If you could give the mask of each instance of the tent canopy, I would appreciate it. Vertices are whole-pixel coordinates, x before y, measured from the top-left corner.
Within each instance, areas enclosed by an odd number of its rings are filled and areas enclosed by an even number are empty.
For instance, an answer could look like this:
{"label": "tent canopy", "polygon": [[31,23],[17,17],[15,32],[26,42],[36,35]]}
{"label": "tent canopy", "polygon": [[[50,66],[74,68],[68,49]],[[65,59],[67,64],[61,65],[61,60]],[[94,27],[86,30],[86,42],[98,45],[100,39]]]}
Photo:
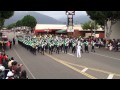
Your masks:
{"label": "tent canopy", "polygon": [[63,29],[61,30],[56,31],[56,33],[67,33],[67,30]]}

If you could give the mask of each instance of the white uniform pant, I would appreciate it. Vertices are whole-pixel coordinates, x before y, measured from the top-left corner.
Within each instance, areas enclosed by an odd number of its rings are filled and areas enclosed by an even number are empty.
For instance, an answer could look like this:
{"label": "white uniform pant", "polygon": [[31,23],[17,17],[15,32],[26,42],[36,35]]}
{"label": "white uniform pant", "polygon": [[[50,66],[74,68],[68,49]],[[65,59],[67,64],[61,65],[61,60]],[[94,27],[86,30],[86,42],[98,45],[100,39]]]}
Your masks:
{"label": "white uniform pant", "polygon": [[81,51],[79,50],[77,50],[77,57],[81,57]]}

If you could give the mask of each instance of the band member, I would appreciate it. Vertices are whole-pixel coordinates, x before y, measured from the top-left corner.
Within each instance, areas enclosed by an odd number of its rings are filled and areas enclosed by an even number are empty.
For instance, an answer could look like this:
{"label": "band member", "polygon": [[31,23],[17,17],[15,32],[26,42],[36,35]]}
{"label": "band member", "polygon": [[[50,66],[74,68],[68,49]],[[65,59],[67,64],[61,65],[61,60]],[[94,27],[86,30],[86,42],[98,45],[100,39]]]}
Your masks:
{"label": "band member", "polygon": [[41,50],[41,54],[44,55],[44,53],[45,45],[43,41],[42,43]]}
{"label": "band member", "polygon": [[66,53],[67,55],[68,43],[66,41],[64,44],[64,53]]}
{"label": "band member", "polygon": [[85,53],[87,51],[89,53],[88,47],[88,43],[87,39],[84,43],[85,47]]}
{"label": "band member", "polygon": [[73,42],[72,45],[72,53],[75,53],[76,49],[76,43]]}
{"label": "band member", "polygon": [[52,44],[50,43],[48,44],[49,50],[49,54],[52,54]]}
{"label": "band member", "polygon": [[83,41],[80,42],[81,47],[81,51],[83,54]]}
{"label": "band member", "polygon": [[59,53],[59,42],[57,42],[56,53],[60,54]]}

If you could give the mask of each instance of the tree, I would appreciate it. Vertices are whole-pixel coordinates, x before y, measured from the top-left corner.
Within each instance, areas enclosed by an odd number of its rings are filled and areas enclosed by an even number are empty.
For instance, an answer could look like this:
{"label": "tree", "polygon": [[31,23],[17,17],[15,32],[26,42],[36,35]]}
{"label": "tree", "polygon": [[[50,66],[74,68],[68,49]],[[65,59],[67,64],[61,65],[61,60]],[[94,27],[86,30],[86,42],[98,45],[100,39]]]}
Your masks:
{"label": "tree", "polygon": [[14,12],[15,11],[0,11],[0,30],[4,24],[5,19],[9,19],[12,15],[13,17]]}
{"label": "tree", "polygon": [[82,23],[82,27],[85,31],[86,30],[90,29],[91,31],[91,37],[93,34],[93,29],[98,29],[98,24],[94,24],[97,22],[89,21],[87,22],[83,24]]}
{"label": "tree", "polygon": [[3,27],[5,19],[1,18],[0,19],[0,29]]}
{"label": "tree", "polygon": [[8,24],[7,29],[13,29],[11,28],[16,27],[16,23],[13,23],[9,25]]}
{"label": "tree", "polygon": [[24,16],[24,18],[22,20],[22,24],[23,26],[27,26],[31,28],[32,29],[36,26],[37,22],[35,18],[33,16],[27,15],[28,16]]}
{"label": "tree", "polygon": [[7,19],[9,19],[12,15],[13,17],[14,11],[0,11],[0,18]]}
{"label": "tree", "polygon": [[104,28],[106,33],[105,34],[106,39],[110,39],[110,36],[112,32],[112,26],[118,22],[120,18],[120,11],[87,11],[87,13],[90,17],[91,19],[96,21],[98,23]]}
{"label": "tree", "polygon": [[23,20],[18,20],[16,23],[16,27],[23,26],[22,21]]}

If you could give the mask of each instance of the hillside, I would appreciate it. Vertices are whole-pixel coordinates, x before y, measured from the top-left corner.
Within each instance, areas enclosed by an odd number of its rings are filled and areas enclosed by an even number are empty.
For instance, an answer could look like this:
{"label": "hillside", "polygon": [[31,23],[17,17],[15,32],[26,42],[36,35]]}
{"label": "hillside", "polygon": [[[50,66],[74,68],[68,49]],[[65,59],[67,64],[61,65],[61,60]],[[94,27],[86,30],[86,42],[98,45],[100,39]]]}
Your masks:
{"label": "hillside", "polygon": [[21,19],[26,15],[30,15],[35,17],[37,21],[37,23],[42,24],[59,24],[63,23],[51,17],[35,12],[30,11],[32,12],[23,11],[25,12],[20,12],[16,11],[14,15],[15,16],[13,16],[9,19],[5,21],[5,26],[9,25],[10,24],[14,23]]}

